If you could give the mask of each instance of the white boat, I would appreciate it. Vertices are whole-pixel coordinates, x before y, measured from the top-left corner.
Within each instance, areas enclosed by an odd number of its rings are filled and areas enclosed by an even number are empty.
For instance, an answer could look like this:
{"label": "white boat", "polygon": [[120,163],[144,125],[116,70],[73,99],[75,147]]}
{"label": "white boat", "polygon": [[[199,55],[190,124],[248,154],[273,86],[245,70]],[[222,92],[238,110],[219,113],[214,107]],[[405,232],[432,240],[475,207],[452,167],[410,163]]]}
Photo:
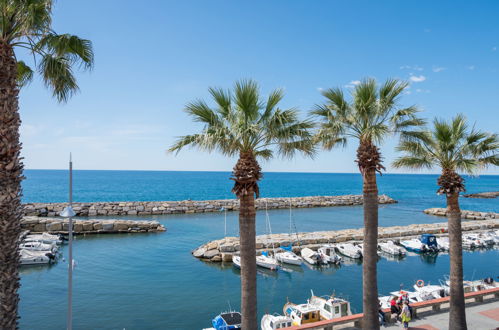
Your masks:
{"label": "white boat", "polygon": [[444,251],[448,251],[450,247],[449,242],[449,238],[447,237],[437,237],[436,239],[439,250]]}
{"label": "white boat", "polygon": [[257,266],[272,270],[276,270],[280,267],[279,266],[278,262],[275,257],[271,256],[269,256],[266,251],[262,252],[262,255],[256,256],[256,262]]}
{"label": "white boat", "polygon": [[31,234],[27,235],[24,239],[25,242],[34,241],[39,241],[46,244],[58,244],[56,245],[62,244],[62,240],[60,236],[58,235],[53,235],[45,232],[41,234]]}
{"label": "white boat", "polygon": [[292,251],[291,246],[287,247],[281,247],[282,251],[278,252],[275,253],[275,256],[278,261],[282,263],[296,265],[301,265],[302,263],[302,258],[301,258],[293,252]]}
{"label": "white boat", "polygon": [[378,245],[381,251],[391,255],[402,256],[406,254],[406,250],[402,247],[398,246],[393,241],[389,240],[390,241],[378,243]]}
{"label": "white boat", "polygon": [[318,307],[307,302],[306,304],[296,304],[289,302],[284,305],[283,309],[283,313],[288,317],[292,318],[292,325],[295,326],[312,323],[320,321],[320,311]]}
{"label": "white boat", "polygon": [[493,231],[489,231],[483,234],[490,239],[493,243],[494,244],[499,244],[499,234],[495,234],[497,233]]}
{"label": "white boat", "polygon": [[272,314],[266,314],[262,317],[261,322],[261,329],[264,330],[273,330],[285,328],[288,328],[292,326],[292,319],[289,317],[276,314],[270,315]]}
{"label": "white boat", "polygon": [[463,248],[469,249],[473,249],[479,247],[476,244],[476,242],[474,240],[470,239],[467,237],[463,236],[462,239],[462,244]]}
{"label": "white boat", "polygon": [[303,248],[301,251],[301,257],[308,263],[312,265],[328,264],[327,263],[327,262],[323,260],[320,254],[314,251],[309,248]]}
{"label": "white boat", "polygon": [[57,248],[57,247],[50,244],[41,243],[41,242],[36,241],[34,242],[28,242],[20,244],[20,249],[35,251],[43,251],[52,252],[58,249]]}
{"label": "white boat", "polygon": [[418,280],[417,284],[414,285],[415,292],[418,294],[421,300],[419,301],[424,301],[441,298],[446,296],[446,292],[445,288],[439,285],[430,285],[432,284],[425,285],[423,281],[422,280]]}
{"label": "white boat", "polygon": [[349,302],[343,299],[332,296],[321,297],[315,296],[312,291],[312,296],[310,300],[310,304],[318,307],[320,312],[320,318],[323,320],[330,320],[336,318],[352,315]]}
{"label": "white boat", "polygon": [[237,268],[241,268],[241,260],[239,255],[233,255],[232,258],[233,265]]}
{"label": "white boat", "polygon": [[317,252],[320,254],[322,259],[329,263],[336,264],[340,264],[342,259],[335,251],[335,247],[332,245],[328,244],[323,246],[319,248]]}
{"label": "white boat", "polygon": [[480,247],[485,247],[489,245],[493,245],[494,243],[494,239],[491,238],[487,235],[485,235],[481,233],[472,233],[465,235],[469,238],[473,240],[475,240],[479,243]]}
{"label": "white boat", "polygon": [[22,249],[21,251],[20,249],[20,264],[23,265],[28,265],[49,264],[55,262],[56,258],[54,254],[48,251],[34,251]]}
{"label": "white boat", "polygon": [[354,259],[362,258],[362,254],[361,249],[354,245],[350,243],[345,243],[343,244],[336,244],[336,248],[340,254],[341,254]]}
{"label": "white boat", "polygon": [[410,251],[418,253],[422,253],[427,251],[427,249],[426,244],[424,244],[418,239],[411,239],[407,240],[404,240],[399,243],[408,251]]}

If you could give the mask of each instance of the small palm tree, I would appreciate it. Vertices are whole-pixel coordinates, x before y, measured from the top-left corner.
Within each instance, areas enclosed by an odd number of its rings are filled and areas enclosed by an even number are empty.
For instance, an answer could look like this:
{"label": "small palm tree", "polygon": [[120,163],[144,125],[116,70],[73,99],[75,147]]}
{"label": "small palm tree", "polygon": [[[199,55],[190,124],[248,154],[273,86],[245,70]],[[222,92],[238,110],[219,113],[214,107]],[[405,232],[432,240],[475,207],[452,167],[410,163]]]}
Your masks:
{"label": "small palm tree", "polygon": [[20,222],[23,212],[21,202],[21,186],[23,166],[20,157],[21,145],[19,139],[20,120],[18,102],[19,89],[33,78],[34,72],[27,64],[16,57],[16,49],[25,48],[37,59],[37,69],[46,85],[51,90],[58,101],[65,102],[78,88],[72,69],[75,65],[83,65],[83,69],[90,69],[93,63],[93,55],[91,42],[68,34],[60,35],[51,30],[52,0],[0,0],[0,137],[0,263],[2,267],[0,274],[0,329],[17,329],[17,315],[19,279],[18,270],[19,261],[18,240],[21,231]]}
{"label": "small palm tree", "polygon": [[338,145],[344,145],[350,137],[359,141],[357,152],[357,163],[363,179],[364,217],[364,250],[363,273],[363,309],[364,315],[363,324],[370,329],[379,328],[378,315],[378,298],[376,262],[377,258],[378,218],[378,192],[376,180],[376,172],[380,173],[384,169],[380,152],[377,146],[388,136],[399,131],[409,129],[414,126],[421,126],[424,122],[416,117],[417,107],[398,108],[398,101],[407,84],[393,79],[389,79],[379,87],[374,79],[365,79],[353,89],[351,102],[347,101],[343,92],[340,88],[327,89],[321,93],[327,98],[326,104],[318,106],[311,113],[320,120],[320,127],[316,135],[316,139],[327,151]]}
{"label": "small palm tree", "polygon": [[312,122],[299,119],[297,110],[293,109],[283,110],[277,107],[284,95],[282,89],[274,90],[268,97],[266,101],[261,98],[257,83],[251,80],[236,81],[233,92],[211,87],[209,91],[216,105],[213,109],[203,101],[196,101],[187,105],[185,110],[195,121],[203,123],[204,127],[200,133],[181,137],[168,151],[177,152],[187,146],[193,146],[209,152],[218,151],[228,157],[239,157],[234,169],[231,179],[235,181],[232,191],[240,201],[239,220],[241,267],[241,295],[242,329],[257,329],[256,288],[255,229],[255,197],[259,197],[258,181],[263,177],[257,158],[270,160],[276,153],[286,157],[292,157],[297,150],[307,155],[312,155],[314,151],[310,130],[313,126]]}
{"label": "small palm tree", "polygon": [[461,214],[459,203],[459,193],[465,191],[464,180],[457,172],[472,174],[489,165],[499,165],[499,139],[497,135],[481,132],[473,128],[469,131],[465,116],[458,115],[449,122],[435,119],[431,130],[427,130],[415,132],[408,132],[402,135],[401,142],[397,149],[406,154],[398,158],[393,164],[396,167],[404,167],[414,169],[431,168],[436,167],[441,168],[442,173],[437,182],[439,186],[437,193],[446,195],[449,238],[450,246],[450,304],[449,329],[467,329],[466,320],[463,284],[462,245]]}

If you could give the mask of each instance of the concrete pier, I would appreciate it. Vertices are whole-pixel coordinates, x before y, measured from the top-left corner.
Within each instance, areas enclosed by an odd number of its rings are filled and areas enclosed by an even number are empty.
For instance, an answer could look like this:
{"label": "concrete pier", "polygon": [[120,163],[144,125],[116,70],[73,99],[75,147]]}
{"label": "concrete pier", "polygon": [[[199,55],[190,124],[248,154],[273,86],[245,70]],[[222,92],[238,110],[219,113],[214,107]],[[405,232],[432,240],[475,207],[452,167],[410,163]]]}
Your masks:
{"label": "concrete pier", "polygon": [[[489,212],[485,212],[465,210],[461,210],[461,218],[463,219],[476,220],[480,220],[499,219],[499,213]],[[447,209],[443,208],[431,208],[423,211],[425,213],[431,215],[445,217],[447,216]]]}
{"label": "concrete pier", "polygon": [[[350,241],[361,241],[363,238],[363,228],[357,229],[349,229],[334,231],[324,231],[293,234],[292,235],[286,234],[260,235],[256,238],[257,253],[264,249],[275,247],[293,245],[298,250],[304,247],[308,247],[315,250],[323,244],[334,243],[338,243]],[[204,260],[216,262],[232,260],[232,255],[239,252],[239,237],[226,237],[221,239],[212,241],[202,245],[191,253],[196,257]],[[381,240],[396,240],[413,236],[418,236],[424,233],[437,234],[443,234],[448,232],[447,226],[447,222],[442,223],[424,224],[414,224],[406,226],[380,227],[378,237]],[[493,220],[471,221],[462,222],[462,228],[463,232],[493,229],[499,228],[499,220]]]}

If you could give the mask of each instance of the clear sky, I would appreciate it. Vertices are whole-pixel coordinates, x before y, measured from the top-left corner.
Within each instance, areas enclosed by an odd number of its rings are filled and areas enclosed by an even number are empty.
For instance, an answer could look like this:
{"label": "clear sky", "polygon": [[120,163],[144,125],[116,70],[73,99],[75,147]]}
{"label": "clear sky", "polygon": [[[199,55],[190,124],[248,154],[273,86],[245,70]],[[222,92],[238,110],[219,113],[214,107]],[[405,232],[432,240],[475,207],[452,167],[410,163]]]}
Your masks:
{"label": "clear sky", "polygon": [[[342,86],[346,88],[364,77],[373,77],[381,81],[390,77],[411,81],[410,91],[402,98],[402,105],[418,104],[424,111],[423,116],[449,118],[457,113],[463,113],[482,130],[499,132],[499,1],[291,1],[176,1],[72,0],[55,2],[54,29],[60,33],[72,33],[92,40],[95,52],[95,68],[91,73],[78,73],[81,92],[64,105],[57,104],[38,78],[21,92],[22,138],[26,169],[65,169],[70,150],[77,169],[184,170],[231,170],[235,161],[220,155],[187,150],[175,157],[164,152],[177,136],[193,133],[200,129],[182,110],[186,103],[198,98],[208,99],[207,88],[213,86],[228,88],[239,78],[252,78],[260,82],[263,95],[280,86],[287,92],[281,107],[298,107],[305,115],[315,104],[325,101],[319,92],[323,88]],[[358,172],[354,161],[356,145],[353,140],[348,147],[330,152],[320,152],[314,160],[298,157],[292,161],[277,159],[262,164],[264,171],[338,172]],[[395,140],[391,139],[381,147],[387,164],[395,158]],[[486,172],[499,174],[496,167]],[[31,60],[19,53],[20,58]]]}

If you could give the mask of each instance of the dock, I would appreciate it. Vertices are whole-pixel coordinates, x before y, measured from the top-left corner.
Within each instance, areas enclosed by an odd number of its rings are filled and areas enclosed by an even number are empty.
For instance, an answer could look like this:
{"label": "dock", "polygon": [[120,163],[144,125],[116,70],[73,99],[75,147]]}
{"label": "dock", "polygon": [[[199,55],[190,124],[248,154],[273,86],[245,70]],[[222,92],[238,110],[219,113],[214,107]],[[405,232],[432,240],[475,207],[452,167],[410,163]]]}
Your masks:
{"label": "dock", "polygon": [[[315,250],[323,244],[350,242],[361,242],[363,239],[363,228],[356,229],[348,229],[333,231],[323,231],[292,234],[282,234],[262,235],[256,236],[256,245],[257,253],[269,248],[292,245],[296,251],[302,248],[307,247]],[[221,239],[212,241],[202,245],[192,252],[193,256],[207,261],[218,262],[224,261],[231,262],[233,254],[238,254],[240,245],[238,237],[226,237]],[[396,241],[402,238],[406,238],[415,237],[425,233],[434,234],[444,234],[448,233],[447,221],[442,223],[422,224],[414,224],[406,226],[378,227],[378,239],[383,240],[392,240]],[[463,232],[495,229],[499,228],[499,219],[491,219],[489,220],[462,221],[462,228]]]}

